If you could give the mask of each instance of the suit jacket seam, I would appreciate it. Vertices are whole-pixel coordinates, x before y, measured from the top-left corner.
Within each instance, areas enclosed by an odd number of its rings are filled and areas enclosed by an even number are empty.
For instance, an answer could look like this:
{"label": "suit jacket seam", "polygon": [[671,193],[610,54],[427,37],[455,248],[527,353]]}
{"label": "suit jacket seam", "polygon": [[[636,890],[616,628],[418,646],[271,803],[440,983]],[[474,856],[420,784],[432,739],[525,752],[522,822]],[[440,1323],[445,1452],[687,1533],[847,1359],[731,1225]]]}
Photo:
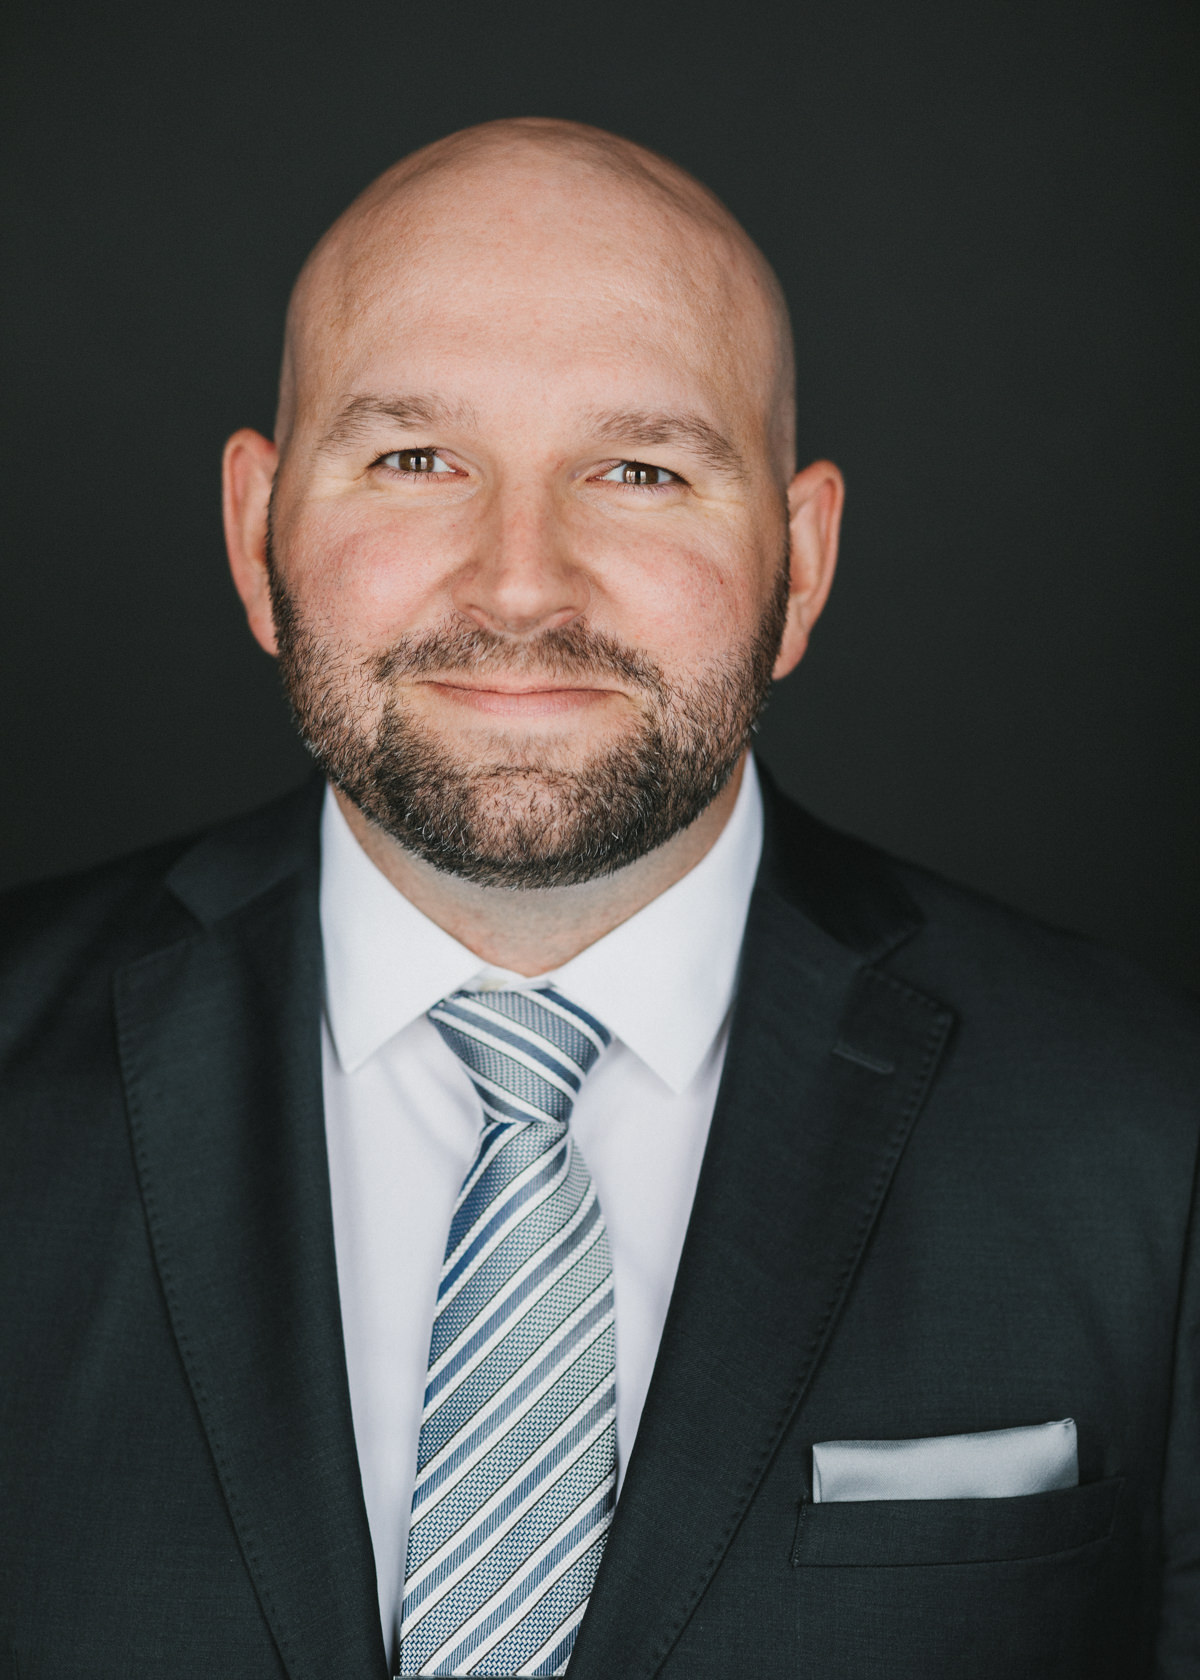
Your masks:
{"label": "suit jacket seam", "polygon": [[1184,1311],[1192,1247],[1200,1245],[1200,1139],[1198,1141],[1193,1168],[1192,1188],[1187,1221],[1184,1230],[1172,1328],[1170,1368],[1166,1393],[1166,1415],[1156,1505],[1156,1532],[1159,1579],[1159,1599],[1156,1635],[1162,1624],[1162,1591],[1166,1576],[1166,1552],[1163,1514],[1164,1492],[1177,1410],[1177,1389],[1181,1356],[1181,1344],[1185,1330]]}
{"label": "suit jacket seam", "polygon": [[[142,1119],[135,1093],[136,1083],[126,1077],[125,1095],[141,1194],[155,1260],[169,1312],[171,1324],[202,1421],[216,1470],[251,1577],[269,1612],[270,1632],[289,1668],[293,1653],[288,1640],[280,1637],[277,1605],[261,1568],[261,1558],[249,1523],[236,1494],[221,1430],[213,1417],[208,1392],[197,1365],[192,1343],[182,1321],[173,1274],[162,1241],[163,1227],[151,1181],[150,1163],[145,1152]],[[132,1071],[139,1059],[120,1007],[115,1008],[121,1068]],[[139,960],[137,966],[162,953],[157,951]],[[194,938],[172,943],[183,944],[195,942]]]}
{"label": "suit jacket seam", "polygon": [[[815,1373],[836,1309],[862,1259],[863,1247],[887,1184],[895,1169],[907,1127],[920,1106],[944,1037],[935,1024],[929,1031],[909,1097],[894,1125],[892,1144],[874,1179],[865,1209],[856,1228],[851,1258],[830,1291],[820,1325],[804,1351],[801,1363],[804,1374],[792,1390],[767,1445],[739,1493],[734,1514],[705,1565],[699,1586],[693,1591],[682,1614],[653,1655],[653,1674],[665,1661],[707,1589],[752,1500]],[[945,1007],[893,977],[872,969],[865,969],[863,977],[879,978],[894,988],[917,999],[940,1018],[951,1015]]]}

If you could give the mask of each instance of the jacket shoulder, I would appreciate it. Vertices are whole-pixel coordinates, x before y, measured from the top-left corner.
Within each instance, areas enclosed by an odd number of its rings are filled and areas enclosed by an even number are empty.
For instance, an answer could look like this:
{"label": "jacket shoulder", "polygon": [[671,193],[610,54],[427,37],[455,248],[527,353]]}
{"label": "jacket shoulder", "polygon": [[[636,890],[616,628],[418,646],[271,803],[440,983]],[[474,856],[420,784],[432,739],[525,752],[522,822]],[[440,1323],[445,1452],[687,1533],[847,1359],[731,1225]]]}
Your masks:
{"label": "jacket shoulder", "polygon": [[37,973],[62,965],[72,966],[107,947],[138,946],[138,933],[156,925],[171,898],[164,885],[171,868],[199,836],[193,835],[150,846],[116,859],[69,874],[10,887],[0,893],[0,972],[6,976],[17,970],[31,983]]}
{"label": "jacket shoulder", "polygon": [[1035,1153],[1051,1132],[1073,1139],[1084,1129],[1095,1149],[1104,1134],[1117,1153],[1140,1159],[1171,1159],[1190,1183],[1200,1141],[1200,1006],[1194,996],[1130,958],[1085,935],[1055,927],[911,864],[893,863],[894,872],[922,911],[922,927],[889,964],[896,976],[948,1001],[957,1017],[953,1063],[971,1107],[981,1112],[993,1104],[1022,1117],[1012,1125]]}
{"label": "jacket shoulder", "polygon": [[308,786],[246,814],[69,875],[8,888],[0,893],[0,1048],[10,1048],[71,999],[107,997],[113,971],[125,963],[195,933],[206,917],[190,900],[207,888],[210,898],[221,878],[236,882],[239,871],[261,874],[263,856],[285,857],[294,846],[297,829],[309,829],[316,804],[313,787]]}
{"label": "jacket shoulder", "polygon": [[890,868],[922,911],[922,927],[914,943],[914,956],[948,974],[953,972],[972,994],[989,995],[999,1007],[1022,1000],[1025,1011],[1050,1020],[1088,1019],[1119,1036],[1152,1020],[1200,1044],[1200,1000],[1180,985],[1153,972],[1141,962],[1088,935],[1041,920],[912,863],[889,859]]}
{"label": "jacket shoulder", "polygon": [[1045,922],[822,822],[771,787],[768,796],[769,867],[776,884],[827,931],[897,977],[949,1006],[970,1038],[1037,1059],[1091,1061],[1094,1070],[1118,1058],[1125,1068],[1143,1067],[1153,1082],[1155,1068],[1173,1067],[1200,1082],[1200,1002],[1187,991],[1090,937]]}

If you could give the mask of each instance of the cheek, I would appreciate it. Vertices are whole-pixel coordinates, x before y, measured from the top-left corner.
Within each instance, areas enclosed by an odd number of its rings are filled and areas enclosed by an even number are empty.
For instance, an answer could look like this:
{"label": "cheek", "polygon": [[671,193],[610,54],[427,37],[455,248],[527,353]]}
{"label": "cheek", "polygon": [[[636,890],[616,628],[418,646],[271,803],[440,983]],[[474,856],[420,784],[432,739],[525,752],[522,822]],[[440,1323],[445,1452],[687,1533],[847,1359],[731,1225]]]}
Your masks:
{"label": "cheek", "polygon": [[369,645],[434,621],[445,611],[442,591],[456,551],[454,521],[441,520],[435,532],[430,521],[410,518],[404,521],[366,521],[348,509],[318,508],[305,513],[290,533],[285,576],[307,616],[330,632],[341,632]]}
{"label": "cheek", "polygon": [[[757,627],[763,607],[762,569],[756,560],[729,547],[662,543],[648,548],[618,565],[607,567],[595,620],[597,628],[610,629],[622,639],[652,652],[665,667],[699,674],[725,651],[741,648]],[[601,613],[613,615],[611,624],[601,623]]]}

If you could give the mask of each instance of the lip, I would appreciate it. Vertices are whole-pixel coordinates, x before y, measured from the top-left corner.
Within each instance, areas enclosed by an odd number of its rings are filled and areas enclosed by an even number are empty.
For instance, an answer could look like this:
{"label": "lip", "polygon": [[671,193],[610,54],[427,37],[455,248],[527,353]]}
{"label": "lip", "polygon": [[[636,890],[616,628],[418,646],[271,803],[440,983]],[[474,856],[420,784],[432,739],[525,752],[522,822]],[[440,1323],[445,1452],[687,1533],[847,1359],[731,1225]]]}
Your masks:
{"label": "lip", "polygon": [[423,685],[454,704],[493,715],[527,718],[558,715],[588,708],[614,697],[618,692],[611,688],[553,683],[526,684],[497,682],[481,684],[433,679]]}

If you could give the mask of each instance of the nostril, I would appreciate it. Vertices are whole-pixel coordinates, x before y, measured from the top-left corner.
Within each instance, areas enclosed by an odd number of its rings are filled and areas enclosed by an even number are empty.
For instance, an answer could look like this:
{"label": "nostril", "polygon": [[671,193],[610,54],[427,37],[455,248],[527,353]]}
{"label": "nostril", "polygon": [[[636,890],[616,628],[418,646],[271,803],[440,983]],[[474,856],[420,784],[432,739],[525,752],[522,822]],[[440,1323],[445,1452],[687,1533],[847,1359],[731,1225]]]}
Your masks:
{"label": "nostril", "polygon": [[550,610],[521,611],[513,609],[505,610],[500,607],[477,605],[466,608],[467,615],[483,629],[512,636],[525,636],[550,630],[563,629],[583,616],[583,607],[557,608]]}

